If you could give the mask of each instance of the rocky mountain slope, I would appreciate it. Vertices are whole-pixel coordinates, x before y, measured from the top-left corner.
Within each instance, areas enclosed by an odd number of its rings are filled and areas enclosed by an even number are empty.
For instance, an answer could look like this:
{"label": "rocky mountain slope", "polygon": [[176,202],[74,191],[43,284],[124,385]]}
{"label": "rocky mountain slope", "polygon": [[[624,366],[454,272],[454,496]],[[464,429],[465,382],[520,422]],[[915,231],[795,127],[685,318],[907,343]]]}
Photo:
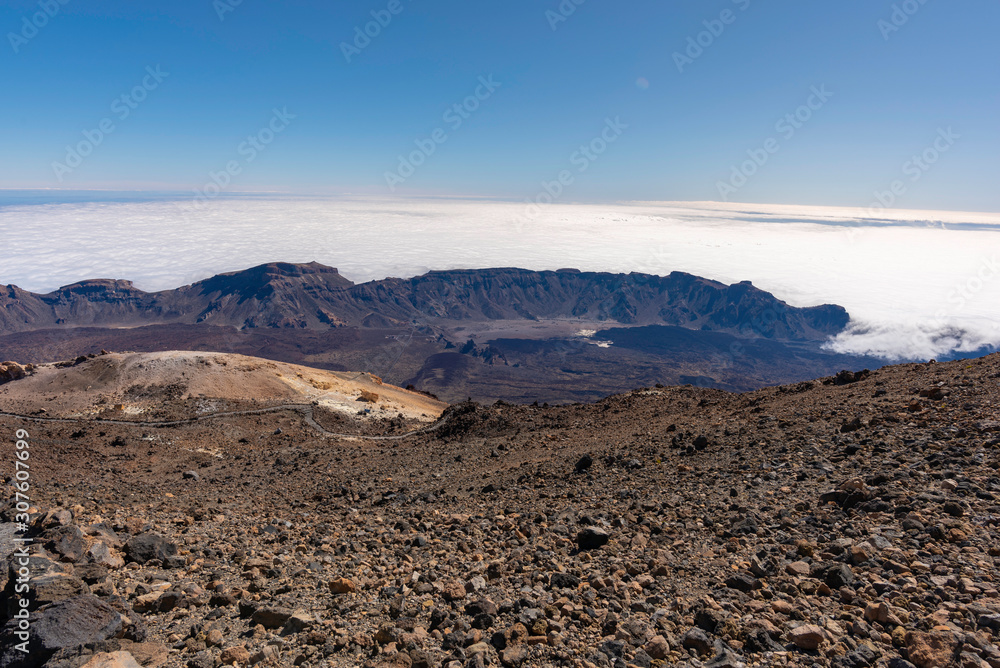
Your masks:
{"label": "rocky mountain slope", "polygon": [[[2,457],[13,462],[15,430],[30,432],[32,510],[31,656],[14,652],[16,619],[7,623],[0,662],[5,666],[132,665],[204,668],[227,665],[330,667],[627,666],[962,668],[1000,666],[1000,534],[1000,354],[976,360],[886,367],[738,394],[694,387],[647,387],[593,403],[554,407],[462,404],[450,407],[430,431],[381,422],[352,424],[346,415],[318,409],[311,424],[295,409],[166,424],[0,417]],[[14,569],[3,571],[3,605],[10,615],[19,606]],[[0,525],[9,565],[16,525]],[[14,522],[17,509],[8,501],[1,519]]]}

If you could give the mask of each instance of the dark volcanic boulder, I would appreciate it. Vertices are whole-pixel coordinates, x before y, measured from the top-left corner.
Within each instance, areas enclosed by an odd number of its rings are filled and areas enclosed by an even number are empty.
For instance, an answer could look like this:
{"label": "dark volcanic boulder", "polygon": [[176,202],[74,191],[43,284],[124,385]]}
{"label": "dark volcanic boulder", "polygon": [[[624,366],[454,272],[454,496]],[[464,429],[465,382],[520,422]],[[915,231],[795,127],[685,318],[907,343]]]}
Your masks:
{"label": "dark volcanic boulder", "polygon": [[554,589],[561,589],[566,588],[575,589],[580,585],[581,579],[574,575],[567,573],[554,573],[550,578],[550,587]]}
{"label": "dark volcanic boulder", "polygon": [[45,534],[47,539],[46,548],[59,554],[64,561],[77,562],[83,558],[87,549],[87,544],[82,531],[77,526],[72,525],[55,528]]}
{"label": "dark volcanic boulder", "polygon": [[89,643],[97,643],[121,636],[123,629],[123,617],[109,605],[92,595],[87,594],[57,602],[33,614],[28,635],[27,654],[17,648],[22,641],[16,634],[18,630],[16,618],[5,626],[3,636],[3,653],[0,657],[0,664],[6,668],[31,668],[42,665],[55,653],[60,650],[76,648]]}
{"label": "dark volcanic boulder", "polygon": [[86,583],[81,579],[64,573],[50,572],[31,579],[30,585],[32,596],[29,600],[35,606],[41,607],[53,603],[77,597],[81,595],[91,593]]}
{"label": "dark volcanic boulder", "polygon": [[599,548],[608,543],[610,539],[610,534],[602,529],[595,527],[587,527],[579,532],[577,536],[577,543],[580,550],[590,550]]}
{"label": "dark volcanic boulder", "polygon": [[273,606],[259,608],[254,612],[251,618],[251,623],[255,625],[258,624],[262,625],[266,628],[274,629],[283,627],[293,615],[294,611],[289,608]]}
{"label": "dark volcanic boulder", "polygon": [[813,567],[812,572],[812,576],[822,580],[833,589],[839,589],[845,586],[849,586],[853,584],[855,580],[854,574],[851,568],[847,564],[841,563],[822,563]]}
{"label": "dark volcanic boulder", "polygon": [[155,559],[164,562],[177,553],[177,546],[156,534],[148,533],[133,537],[124,545],[124,551],[130,560],[142,564]]}

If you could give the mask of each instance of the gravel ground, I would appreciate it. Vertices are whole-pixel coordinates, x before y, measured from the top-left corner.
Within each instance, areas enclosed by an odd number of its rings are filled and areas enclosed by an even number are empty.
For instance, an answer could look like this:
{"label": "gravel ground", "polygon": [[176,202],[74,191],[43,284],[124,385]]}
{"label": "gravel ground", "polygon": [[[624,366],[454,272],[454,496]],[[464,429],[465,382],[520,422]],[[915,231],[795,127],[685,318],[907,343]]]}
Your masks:
{"label": "gravel ground", "polygon": [[[353,437],[326,437],[294,410],[222,418],[168,427],[0,418],[3,458],[13,463],[17,428],[31,432],[32,576],[28,594],[18,593],[13,524],[1,524],[3,607],[11,618],[25,596],[31,615],[30,653],[17,652],[16,618],[6,626],[0,666],[124,668],[130,665],[207,668],[223,665],[380,666],[671,666],[1000,667],[1000,597],[995,580],[1000,549],[1000,354],[976,360],[897,366],[742,394],[687,387],[641,389],[593,404],[555,407],[460,404],[449,408],[435,430],[393,440],[372,440],[376,433],[399,435],[417,426],[391,422],[353,430],[345,417],[316,413],[316,424]],[[7,502],[0,519],[13,523],[17,510]]]}

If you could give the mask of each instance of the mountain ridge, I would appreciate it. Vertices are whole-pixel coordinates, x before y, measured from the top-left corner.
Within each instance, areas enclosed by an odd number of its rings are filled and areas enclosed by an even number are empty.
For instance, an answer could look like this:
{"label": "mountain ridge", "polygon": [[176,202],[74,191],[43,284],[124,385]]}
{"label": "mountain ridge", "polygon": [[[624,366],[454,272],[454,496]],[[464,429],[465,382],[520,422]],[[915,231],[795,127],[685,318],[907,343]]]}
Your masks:
{"label": "mountain ridge", "polygon": [[326,329],[343,326],[393,326],[450,321],[531,320],[566,318],[631,325],[661,324],[735,333],[745,336],[799,340],[822,340],[844,329],[850,317],[843,307],[829,304],[803,308],[794,307],[746,281],[729,285],[681,272],[660,276],[637,273],[622,274],[562,270],[538,271],[510,267],[432,271],[412,278],[388,278],[355,285],[335,268],[315,262],[300,264],[274,262],[235,272],[224,273],[172,290],[145,293],[128,280],[99,278],[76,282],[45,294],[32,293],[12,285],[0,287],[0,334],[70,326],[132,326],[154,324],[212,324],[248,328]]}

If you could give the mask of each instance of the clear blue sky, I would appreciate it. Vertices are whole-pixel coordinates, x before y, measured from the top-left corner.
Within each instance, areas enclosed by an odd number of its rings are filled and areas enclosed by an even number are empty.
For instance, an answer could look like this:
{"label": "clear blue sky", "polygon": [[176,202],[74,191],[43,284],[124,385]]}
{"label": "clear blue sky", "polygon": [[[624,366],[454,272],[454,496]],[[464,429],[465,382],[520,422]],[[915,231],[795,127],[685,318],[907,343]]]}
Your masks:
{"label": "clear blue sky", "polygon": [[[566,20],[554,23],[560,0],[402,0],[379,35],[348,62],[341,49],[389,0],[336,1],[178,0],[6,1],[0,9],[0,84],[6,101],[0,108],[0,188],[188,189],[203,186],[232,160],[239,169],[226,190],[389,194],[385,174],[398,168],[398,159],[440,127],[448,139],[395,191],[399,194],[482,196],[525,199],[564,170],[573,170],[563,200],[720,200],[719,183],[771,137],[774,151],[730,200],[781,203],[864,205],[898,179],[906,184],[899,207],[1000,211],[997,158],[1000,147],[1000,3],[990,0],[910,0],[906,23],[889,33],[894,2],[879,0],[824,2],[744,0],[584,0]],[[115,129],[59,182],[53,165],[106,119]],[[825,86],[832,94],[790,138],[775,123],[808,101],[811,87]],[[444,112],[476,91],[481,76],[501,84],[457,129]],[[674,57],[726,10],[732,11],[720,35],[700,35],[707,48],[680,72]],[[579,146],[600,137],[610,117],[628,125],[596,160],[574,156]],[[275,108],[295,116],[256,156],[242,143],[272,122]],[[939,129],[950,128],[958,136],[926,171],[906,162],[934,145]],[[145,81],[151,89],[125,119],[119,98]],[[47,2],[51,15],[36,32],[24,26]],[[170,74],[159,82],[147,75],[147,66]]]}

